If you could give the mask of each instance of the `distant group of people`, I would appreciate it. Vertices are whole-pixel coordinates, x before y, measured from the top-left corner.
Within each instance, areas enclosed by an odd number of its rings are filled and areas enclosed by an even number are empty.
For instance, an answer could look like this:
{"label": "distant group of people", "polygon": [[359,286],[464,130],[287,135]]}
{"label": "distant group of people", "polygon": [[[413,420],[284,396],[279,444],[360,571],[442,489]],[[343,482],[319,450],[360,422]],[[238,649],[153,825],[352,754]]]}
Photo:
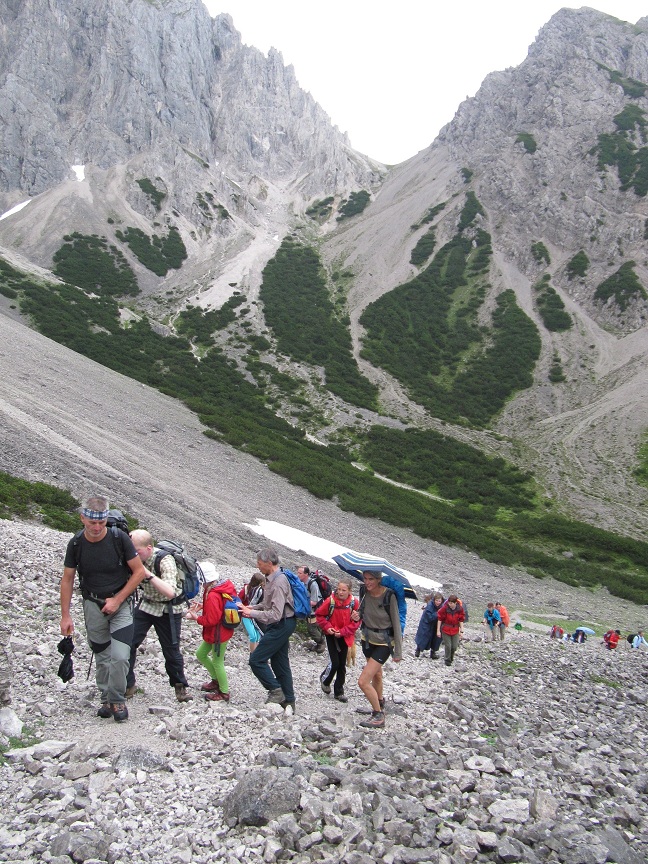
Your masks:
{"label": "distant group of people", "polygon": [[[576,628],[572,633],[566,632],[563,628],[558,625],[553,625],[549,633],[550,638],[558,640],[564,643],[572,643],[581,644],[587,641],[588,634],[583,627]],[[620,629],[610,629],[602,636],[602,643],[607,650],[617,650],[618,646],[623,641]],[[648,643],[644,637],[643,630],[639,629],[636,633],[631,633],[626,636],[625,640],[630,648],[638,649],[643,645],[648,645]],[[595,633],[589,628],[589,636]]]}
{"label": "distant group of people", "polygon": [[465,603],[460,600],[457,595],[452,594],[446,599],[441,593],[437,592],[429,598],[421,616],[415,639],[415,657],[420,657],[423,652],[430,651],[430,659],[438,659],[440,647],[444,645],[444,661],[446,666],[451,666],[463,635],[464,629],[464,623],[468,621],[468,611]]}
{"label": "distant group of people", "polygon": [[506,631],[510,624],[510,617],[507,609],[500,601],[488,603],[483,617],[482,624],[488,627],[490,632],[491,641],[504,640]]}
{"label": "distant group of people", "polygon": [[[289,579],[280,566],[276,551],[268,547],[257,552],[257,571],[239,593],[232,582],[221,578],[213,562],[200,562],[204,582],[201,595],[189,607],[175,602],[182,593],[181,581],[173,554],[158,554],[149,531],[137,529],[129,534],[117,527],[108,527],[109,501],[101,495],[86,499],[79,513],[84,528],[68,542],[60,590],[62,635],[71,637],[75,628],[70,612],[75,577],[78,572],[87,637],[96,661],[96,680],[101,702],[97,715],[120,723],[128,718],[127,699],[136,694],[135,671],[137,652],[151,627],[155,630],[163,653],[167,675],[179,702],[193,700],[186,677],[180,643],[183,616],[201,626],[203,639],[195,655],[210,677],[200,688],[205,700],[229,702],[230,696],[224,658],[233,629],[222,625],[225,605],[235,603],[248,636],[250,669],[267,693],[266,701],[294,711],[296,701],[289,657],[289,641],[296,628],[295,602]],[[357,682],[368,703],[361,726],[380,729],[386,724],[382,668],[389,658],[398,663],[402,657],[402,626],[395,592],[382,585],[382,573],[365,571],[360,600],[353,597],[351,579],[342,576],[333,592],[325,598],[308,584],[311,612],[307,626],[319,654],[328,651],[329,661],[320,676],[321,690],[343,703],[348,651],[354,646],[357,630],[361,632],[361,646],[366,662]],[[439,635],[453,646],[453,627],[460,633],[463,619],[456,611],[457,598],[450,597],[441,619],[445,628]],[[298,567],[299,579],[309,584],[310,570]],[[140,587],[140,597],[136,607],[133,598]]]}

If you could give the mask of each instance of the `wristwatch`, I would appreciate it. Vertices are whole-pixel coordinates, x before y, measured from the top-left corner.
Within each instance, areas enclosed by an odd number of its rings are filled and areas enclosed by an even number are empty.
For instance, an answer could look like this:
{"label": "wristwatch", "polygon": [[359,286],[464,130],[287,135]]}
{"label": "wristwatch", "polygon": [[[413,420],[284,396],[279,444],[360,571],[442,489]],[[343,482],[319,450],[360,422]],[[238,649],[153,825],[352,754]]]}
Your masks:
{"label": "wristwatch", "polygon": [[151,575],[149,575],[142,580],[144,582],[142,583],[147,583],[151,581],[153,577],[152,573]]}

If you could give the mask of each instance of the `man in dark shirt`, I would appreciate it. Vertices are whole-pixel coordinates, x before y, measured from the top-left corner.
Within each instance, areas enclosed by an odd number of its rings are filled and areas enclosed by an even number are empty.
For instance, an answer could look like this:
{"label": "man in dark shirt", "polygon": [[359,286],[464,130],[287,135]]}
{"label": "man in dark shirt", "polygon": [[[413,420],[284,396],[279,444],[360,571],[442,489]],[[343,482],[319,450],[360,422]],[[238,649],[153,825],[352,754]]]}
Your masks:
{"label": "man in dark shirt", "polygon": [[147,575],[129,536],[119,529],[107,527],[109,503],[106,498],[95,496],[86,500],[79,514],[84,528],[69,541],[66,551],[60,590],[61,614],[61,632],[65,637],[75,631],[70,609],[75,573],[79,573],[87,638],[96,659],[96,683],[101,695],[101,706],[97,711],[98,716],[106,718],[112,716],[117,723],[128,718],[125,700],[126,681],[133,633],[133,611],[130,597]]}

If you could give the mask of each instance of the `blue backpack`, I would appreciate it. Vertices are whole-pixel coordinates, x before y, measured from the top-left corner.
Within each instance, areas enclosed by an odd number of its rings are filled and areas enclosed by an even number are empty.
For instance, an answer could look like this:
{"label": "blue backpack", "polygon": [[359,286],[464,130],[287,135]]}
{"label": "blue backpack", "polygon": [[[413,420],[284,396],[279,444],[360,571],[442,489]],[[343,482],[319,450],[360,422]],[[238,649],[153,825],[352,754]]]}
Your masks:
{"label": "blue backpack", "polygon": [[294,611],[297,618],[308,618],[313,614],[309,597],[306,588],[297,575],[287,568],[280,568],[287,578],[292,592]]}
{"label": "blue backpack", "polygon": [[407,614],[407,604],[405,596],[405,590],[403,584],[396,579],[387,575],[382,576],[381,585],[393,591],[397,600],[402,634],[404,634]]}

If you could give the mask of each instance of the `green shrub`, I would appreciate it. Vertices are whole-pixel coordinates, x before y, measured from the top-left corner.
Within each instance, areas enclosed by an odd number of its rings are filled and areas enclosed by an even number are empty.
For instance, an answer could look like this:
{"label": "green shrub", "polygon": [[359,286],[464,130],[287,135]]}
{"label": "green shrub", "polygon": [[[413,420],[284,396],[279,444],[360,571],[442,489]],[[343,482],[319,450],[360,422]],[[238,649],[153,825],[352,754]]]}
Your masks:
{"label": "green shrub", "polygon": [[48,526],[61,531],[77,531],[81,527],[78,514],[79,502],[67,491],[42,482],[32,482],[21,479],[0,471],[0,519],[10,519],[17,516],[23,519],[38,519]]}
{"label": "green shrub", "polygon": [[549,278],[548,274],[534,286],[534,290],[537,292],[536,303],[544,324],[549,331],[558,332],[562,332],[569,329],[574,325],[570,315],[566,312],[564,303],[553,287],[549,283]]}
{"label": "green shrub", "polygon": [[160,190],[147,178],[142,178],[136,181],[144,193],[149,196],[156,210],[160,211],[162,202],[166,196],[166,192]]}
{"label": "green shrub", "polygon": [[370,193],[364,190],[351,193],[348,199],[342,202],[339,211],[337,218],[338,222],[363,212],[370,200]]}
{"label": "green shrub", "polygon": [[235,309],[245,302],[245,296],[236,294],[223,303],[220,309],[206,311],[198,307],[190,306],[178,314],[175,324],[178,333],[202,345],[214,345],[213,333],[226,327],[236,319]]}
{"label": "green shrub", "polygon": [[436,241],[435,236],[435,230],[432,226],[428,231],[419,238],[411,253],[410,262],[415,266],[420,266],[424,264],[433,253]]}
{"label": "green shrub", "polygon": [[171,226],[166,236],[161,238],[155,234],[151,238],[138,228],[127,227],[126,232],[116,231],[116,237],[127,244],[133,253],[143,265],[152,272],[159,276],[165,276],[169,269],[180,269],[183,262],[187,257],[187,252],[178,229]]}
{"label": "green shrub", "polygon": [[646,292],[634,271],[635,261],[627,261],[618,270],[600,284],[594,294],[594,298],[602,303],[606,303],[612,297],[621,311],[625,311],[630,301],[634,298],[646,299]]}
{"label": "green shrub", "polygon": [[474,192],[470,191],[466,193],[466,200],[459,219],[458,227],[458,231],[461,232],[466,228],[472,224],[477,215],[485,215],[484,211]]}
{"label": "green shrub", "polygon": [[461,169],[461,173],[464,183],[467,184],[470,182],[473,176],[474,172],[470,169],[464,167]]}
{"label": "green shrub", "polygon": [[567,274],[570,281],[576,277],[584,277],[586,274],[589,267],[590,261],[585,252],[581,250],[567,263]]}
{"label": "green shrub", "polygon": [[610,81],[615,84],[621,86],[625,95],[631,98],[639,98],[644,97],[647,85],[635,79],[625,77],[617,70],[608,70],[610,74]]}
{"label": "green shrub", "polygon": [[377,404],[377,388],[361,375],[353,355],[350,333],[345,323],[336,316],[335,308],[329,296],[318,255],[312,248],[285,239],[276,255],[265,267],[260,295],[264,308],[267,323],[276,336],[278,351],[299,361],[324,367],[327,388],[343,399],[359,407],[375,408]]}
{"label": "green shrub", "polygon": [[537,148],[537,144],[533,136],[529,133],[524,132],[520,132],[515,139],[516,143],[522,143],[527,153],[532,154],[536,152]]}
{"label": "green shrub", "polygon": [[540,240],[531,245],[531,252],[536,262],[540,263],[544,262],[548,265],[550,265],[551,261],[549,252],[546,246]]}
{"label": "green shrub", "polygon": [[63,280],[84,290],[111,296],[137,295],[140,291],[135,275],[123,254],[103,237],[83,235],[76,232],[63,238],[65,242],[53,256],[53,272]]}

